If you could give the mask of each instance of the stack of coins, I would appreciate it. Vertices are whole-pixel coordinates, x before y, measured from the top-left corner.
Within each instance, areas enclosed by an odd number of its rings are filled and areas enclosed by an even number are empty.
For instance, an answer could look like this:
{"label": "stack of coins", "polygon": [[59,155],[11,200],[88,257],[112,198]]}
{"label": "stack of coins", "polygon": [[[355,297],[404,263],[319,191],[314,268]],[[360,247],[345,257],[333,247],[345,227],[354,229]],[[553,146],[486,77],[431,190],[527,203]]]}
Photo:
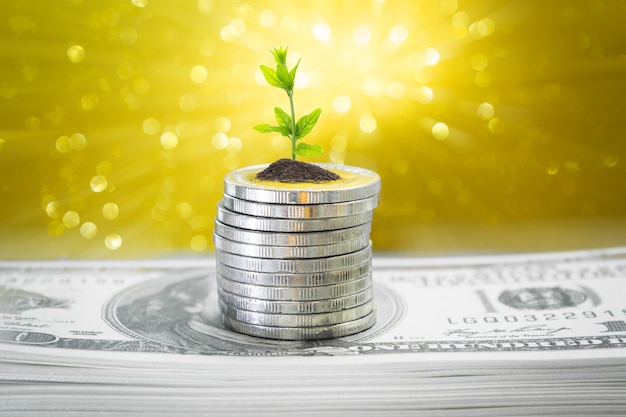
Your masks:
{"label": "stack of coins", "polygon": [[223,199],[219,202],[213,240],[216,248],[218,301],[224,324],[240,333],[272,339],[297,340],[332,338],[358,333],[371,327],[375,322],[372,281],[370,232],[373,209],[377,206],[381,180],[375,172],[359,168],[328,164],[319,165],[335,173],[342,179],[323,183],[287,183],[256,180],[254,176],[266,166],[256,166],[240,169],[226,175]]}

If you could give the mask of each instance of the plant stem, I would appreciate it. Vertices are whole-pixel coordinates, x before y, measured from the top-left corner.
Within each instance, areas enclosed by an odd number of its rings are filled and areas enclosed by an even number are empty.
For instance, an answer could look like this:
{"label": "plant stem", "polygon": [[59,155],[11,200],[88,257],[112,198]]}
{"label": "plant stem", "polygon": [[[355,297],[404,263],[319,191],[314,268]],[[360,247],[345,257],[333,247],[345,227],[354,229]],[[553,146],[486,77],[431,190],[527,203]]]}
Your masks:
{"label": "plant stem", "polygon": [[287,92],[290,103],[292,127],[291,128],[291,150],[291,158],[294,162],[296,159],[295,151],[297,138],[296,135],[296,123],[294,105],[292,96],[293,94],[293,90]]}

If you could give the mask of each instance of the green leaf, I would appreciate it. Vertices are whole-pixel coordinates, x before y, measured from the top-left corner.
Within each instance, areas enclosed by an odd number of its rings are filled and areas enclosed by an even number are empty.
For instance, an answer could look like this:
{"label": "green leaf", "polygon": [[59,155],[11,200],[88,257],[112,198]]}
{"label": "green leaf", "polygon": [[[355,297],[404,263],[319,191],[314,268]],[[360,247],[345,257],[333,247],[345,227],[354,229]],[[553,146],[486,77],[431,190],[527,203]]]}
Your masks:
{"label": "green leaf", "polygon": [[318,145],[311,145],[304,143],[299,143],[293,152],[297,155],[305,157],[311,157],[319,155],[323,153],[323,148]]}
{"label": "green leaf", "polygon": [[317,108],[309,114],[302,117],[297,121],[296,128],[296,138],[299,139],[307,135],[315,126],[321,113],[321,109]]}
{"label": "green leaf", "polygon": [[261,65],[260,68],[263,74],[266,81],[271,85],[279,88],[283,88],[284,90],[284,87],[275,70],[264,65]]}
{"label": "green leaf", "polygon": [[294,78],[292,78],[286,66],[278,65],[276,71],[277,77],[281,84],[282,88],[289,92],[293,90],[294,84]]}
{"label": "green leaf", "polygon": [[292,119],[284,110],[279,107],[275,107],[275,116],[277,121],[280,126],[287,128],[290,133],[291,133],[292,127]]}
{"label": "green leaf", "polygon": [[286,66],[286,57],[287,55],[288,47],[284,48],[280,47],[278,48],[274,48],[274,49],[270,51],[273,55],[276,63],[278,66]]}
{"label": "green leaf", "polygon": [[254,126],[254,129],[258,132],[262,133],[266,133],[277,132],[284,136],[289,136],[290,134],[290,130],[282,126],[272,126],[268,124],[260,124]]}
{"label": "green leaf", "polygon": [[295,82],[296,73],[301,60],[300,58],[297,63],[292,69],[289,73],[290,77],[290,79],[293,81],[291,82]]}

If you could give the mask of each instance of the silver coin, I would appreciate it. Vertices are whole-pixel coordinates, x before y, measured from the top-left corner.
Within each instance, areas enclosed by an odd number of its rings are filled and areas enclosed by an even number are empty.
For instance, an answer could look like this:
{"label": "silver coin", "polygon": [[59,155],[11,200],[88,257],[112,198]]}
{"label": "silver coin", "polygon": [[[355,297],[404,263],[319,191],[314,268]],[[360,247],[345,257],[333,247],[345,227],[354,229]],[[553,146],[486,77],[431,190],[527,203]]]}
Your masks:
{"label": "silver coin", "polygon": [[252,231],[239,228],[228,225],[216,220],[214,232],[215,234],[231,241],[249,244],[272,246],[312,246],[334,244],[352,240],[364,236],[369,236],[371,229],[371,224],[370,222],[353,227],[337,230],[333,230],[317,232],[284,233]]}
{"label": "silver coin", "polygon": [[297,287],[318,286],[336,284],[351,281],[364,275],[371,271],[371,260],[369,260],[353,267],[317,273],[306,273],[286,274],[268,273],[249,271],[233,268],[217,262],[216,269],[218,274],[230,280],[252,285],[270,286]]}
{"label": "silver coin", "polygon": [[236,281],[232,281],[217,274],[217,282],[218,288],[233,294],[247,297],[265,300],[300,301],[307,301],[318,300],[342,297],[354,294],[362,291],[372,285],[372,278],[371,273],[369,273],[352,281],[344,283],[327,285],[312,287],[266,287],[255,285],[244,284]]}
{"label": "silver coin", "polygon": [[218,298],[226,304],[238,309],[264,313],[283,314],[305,314],[340,311],[361,305],[373,298],[373,289],[371,286],[362,291],[351,295],[341,297],[321,300],[305,301],[288,301],[264,300],[236,295],[218,288]]}
{"label": "silver coin", "polygon": [[324,258],[302,259],[272,259],[248,257],[229,253],[217,250],[215,253],[217,261],[225,265],[238,269],[257,272],[270,273],[315,273],[331,271],[354,267],[363,263],[371,259],[371,242],[367,247],[359,251],[348,254]]}
{"label": "silver coin", "polygon": [[224,224],[243,229],[258,231],[281,232],[313,232],[343,229],[365,224],[371,222],[373,215],[372,211],[346,216],[318,219],[274,219],[247,215],[233,212],[224,208],[222,201],[219,201],[217,209],[217,219]]}
{"label": "silver coin", "polygon": [[371,211],[377,207],[378,203],[378,194],[364,199],[330,204],[287,205],[262,203],[243,200],[224,194],[222,201],[225,208],[234,212],[254,216],[272,218],[305,219],[316,219],[337,217],[357,214]]}
{"label": "silver coin", "polygon": [[359,333],[372,327],[376,321],[376,311],[374,310],[369,314],[355,320],[328,326],[291,328],[289,327],[276,327],[255,325],[242,322],[224,315],[222,317],[224,325],[240,333],[263,338],[283,340],[312,340],[334,338],[346,336]]}
{"label": "silver coin", "polygon": [[220,300],[219,304],[220,310],[223,315],[245,323],[264,326],[296,328],[297,327],[317,327],[338,324],[358,319],[372,312],[374,305],[372,299],[363,304],[349,309],[333,312],[305,314],[277,314],[263,313],[238,309],[226,304]]}
{"label": "silver coin", "polygon": [[214,244],[216,249],[226,252],[250,257],[276,259],[300,259],[323,258],[355,252],[364,248],[369,245],[369,235],[348,241],[332,244],[313,246],[271,246],[247,244],[233,241],[214,235]]}
{"label": "silver coin", "polygon": [[374,172],[363,168],[332,164],[316,164],[324,168],[334,172],[341,176],[341,180],[319,183],[289,183],[255,180],[256,175],[268,166],[261,165],[242,168],[228,173],[224,179],[224,189],[226,194],[243,200],[277,204],[320,204],[335,203],[362,199],[376,195],[380,190],[381,186],[380,177]]}

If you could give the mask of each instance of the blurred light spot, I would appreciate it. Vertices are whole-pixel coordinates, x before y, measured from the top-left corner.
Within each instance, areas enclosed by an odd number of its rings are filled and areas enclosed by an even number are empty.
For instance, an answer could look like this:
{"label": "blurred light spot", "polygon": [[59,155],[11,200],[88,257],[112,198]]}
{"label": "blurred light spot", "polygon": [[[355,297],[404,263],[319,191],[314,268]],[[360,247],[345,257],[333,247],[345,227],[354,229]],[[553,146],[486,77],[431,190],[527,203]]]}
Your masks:
{"label": "blurred light spot", "polygon": [[64,225],[60,222],[55,220],[56,221],[52,221],[48,224],[47,231],[50,237],[58,237],[60,236],[64,233],[65,229]]}
{"label": "blurred light spot", "polygon": [[486,55],[482,53],[477,53],[471,56],[470,63],[472,67],[472,68],[478,71],[483,70],[488,66],[488,59]]}
{"label": "blurred light spot", "polygon": [[68,136],[61,136],[56,140],[55,145],[55,147],[58,152],[63,153],[67,153],[71,151],[70,140]]}
{"label": "blurred light spot", "polygon": [[437,49],[433,48],[427,48],[424,52],[424,60],[427,65],[432,66],[436,65],[439,61],[440,57],[440,55]]}
{"label": "blurred light spot", "polygon": [[481,70],[483,71],[478,71],[475,76],[475,84],[479,87],[488,87],[491,83],[492,77],[490,72],[485,70]]}
{"label": "blurred light spot", "polygon": [[235,106],[240,105],[243,100],[243,94],[240,90],[236,89],[229,89],[227,92],[226,98],[229,104],[230,104]]}
{"label": "blurred light spot", "polygon": [[240,18],[236,18],[231,20],[231,21],[228,25],[223,27],[220,32],[220,36],[224,42],[234,42],[245,33],[246,29],[246,25],[244,21]]}
{"label": "blurred light spot", "polygon": [[408,173],[409,165],[407,161],[403,159],[394,159],[392,163],[392,172],[397,176],[403,176],[407,174]]}
{"label": "blurred light spot", "polygon": [[72,149],[76,151],[78,151],[83,150],[86,146],[86,139],[84,135],[80,133],[73,133],[69,138],[69,144]]}
{"label": "blurred light spot", "polygon": [[198,10],[200,14],[205,15],[209,15],[213,12],[215,8],[214,1],[212,0],[198,0],[197,7]]}
{"label": "blurred light spot", "polygon": [[351,105],[351,101],[349,97],[345,96],[339,96],[334,99],[333,103],[333,107],[337,112],[341,113],[345,113],[350,110]]}
{"label": "blurred light spot", "polygon": [[603,165],[610,168],[614,167],[618,164],[619,160],[619,156],[615,154],[610,154],[602,158],[602,165]]}
{"label": "blurred light spot", "polygon": [[223,164],[226,169],[230,170],[234,170],[238,168],[239,166],[239,158],[234,154],[227,154],[223,159]]}
{"label": "blurred light spot", "polygon": [[81,99],[81,105],[83,109],[87,110],[91,110],[95,109],[98,105],[99,103],[99,99],[97,95],[90,93],[83,95]]}
{"label": "blurred light spot", "polygon": [[140,95],[144,95],[148,93],[150,91],[151,87],[149,80],[144,77],[138,77],[133,80],[133,91],[138,94]]}
{"label": "blurred light spot", "polygon": [[120,33],[120,38],[121,42],[127,45],[132,45],[136,43],[138,38],[138,36],[137,32],[135,28],[125,28],[127,29],[123,29]]}
{"label": "blurred light spot", "polygon": [[74,45],[70,47],[69,47],[67,51],[67,56],[70,62],[75,63],[82,63],[84,60],[85,56],[85,52],[82,46],[78,45]]}
{"label": "blurred light spot", "polygon": [[218,132],[212,136],[211,142],[212,146],[216,149],[225,149],[228,145],[228,138],[224,133],[220,132]]}
{"label": "blurred light spot", "polygon": [[215,119],[214,125],[215,129],[219,132],[226,133],[231,130],[231,122],[229,118],[222,116],[220,116]]}
{"label": "blurred light spot", "polygon": [[422,86],[424,87],[420,87],[417,91],[417,100],[422,104],[426,104],[430,103],[433,99],[434,98],[434,94],[431,88],[427,86]]}
{"label": "blurred light spot", "polygon": [[355,30],[355,31],[353,36],[354,40],[357,44],[363,45],[367,45],[371,40],[372,35],[370,29],[366,27],[360,27]]}
{"label": "blurred light spot", "polygon": [[389,37],[391,41],[397,44],[399,44],[403,43],[407,40],[408,36],[408,32],[406,28],[404,26],[400,25],[396,25],[390,30]]}
{"label": "blurred light spot", "polygon": [[386,91],[387,95],[391,98],[396,99],[402,98],[404,96],[405,90],[404,84],[400,82],[392,82],[387,86]]}
{"label": "blurred light spot", "polygon": [[119,78],[123,80],[127,80],[133,77],[135,73],[135,69],[133,65],[129,62],[124,62],[120,63],[117,68],[116,72]]}
{"label": "blurred light spot", "polygon": [[64,226],[68,228],[73,228],[80,224],[80,218],[78,214],[74,211],[67,211],[63,216],[62,221]]}
{"label": "blurred light spot", "polygon": [[470,24],[469,29],[470,34],[473,38],[478,39],[488,36],[492,34],[495,28],[495,25],[492,19],[484,18],[479,21]]}
{"label": "blurred light spot", "polygon": [[577,174],[581,171],[579,166],[577,162],[573,161],[566,161],[563,165],[563,167],[568,173],[573,174]]}
{"label": "blurred light spot", "polygon": [[112,170],[112,165],[110,161],[102,161],[97,164],[96,168],[96,172],[100,175],[104,177],[105,177],[109,176]]}
{"label": "blurred light spot", "polygon": [[96,236],[97,232],[97,227],[94,223],[90,222],[86,222],[81,225],[80,232],[80,233],[82,237],[87,239],[91,239]]}
{"label": "blurred light spot", "polygon": [[323,22],[316,24],[313,28],[313,34],[315,38],[321,41],[324,41],[329,39],[331,35],[331,30],[329,25]]}
{"label": "blurred light spot", "polygon": [[213,39],[209,38],[205,38],[200,42],[199,46],[199,50],[202,55],[207,56],[211,56],[215,53],[216,45],[215,41]]}
{"label": "blurred light spot", "polygon": [[443,12],[447,14],[451,14],[455,13],[458,8],[458,4],[457,0],[441,0],[440,7]]}
{"label": "blurred light spot", "polygon": [[182,111],[187,112],[191,112],[195,110],[197,106],[197,102],[196,98],[194,94],[188,93],[189,94],[184,94],[180,97],[179,102],[179,107]]}
{"label": "blurred light spot", "polygon": [[289,139],[286,139],[288,138],[281,136],[277,135],[272,138],[272,146],[275,151],[279,152],[283,151],[287,149],[289,145]]}
{"label": "blurred light spot", "polygon": [[199,84],[205,82],[208,76],[208,74],[207,70],[204,66],[200,65],[196,65],[191,69],[190,73],[190,77],[192,81]]}
{"label": "blurred light spot", "polygon": [[178,144],[178,138],[174,132],[165,132],[161,135],[160,140],[161,144],[164,149],[166,149],[170,150],[176,148]]}
{"label": "blurred light spot", "polygon": [[120,248],[122,244],[122,239],[120,235],[115,233],[112,233],[105,237],[105,245],[108,249],[112,250],[116,250]]}
{"label": "blurred light spot", "polygon": [[384,91],[383,87],[382,82],[377,79],[366,79],[363,83],[363,89],[366,94],[373,97],[377,97],[381,95]]}
{"label": "blurred light spot", "polygon": [[58,201],[52,201],[48,202],[45,208],[46,214],[51,218],[56,219],[60,217],[59,206],[59,205]]}
{"label": "blurred light spot", "polygon": [[133,5],[142,8],[149,4],[149,0],[131,0]]}
{"label": "blurred light spot", "polygon": [[5,82],[3,82],[0,86],[0,97],[7,99],[11,99],[15,97],[17,93],[16,89]]}
{"label": "blurred light spot", "polygon": [[449,133],[449,128],[446,124],[442,122],[438,122],[433,125],[432,130],[432,134],[435,139],[440,140],[444,140],[448,137]]}
{"label": "blurred light spot", "polygon": [[182,122],[177,123],[175,127],[175,131],[176,135],[180,138],[185,138],[189,137],[195,133],[195,131],[194,124],[190,122],[184,121],[180,121]]}
{"label": "blurred light spot", "polygon": [[194,231],[199,232],[203,231],[207,229],[209,224],[209,221],[207,216],[195,216],[191,219],[190,224],[190,226]]}
{"label": "blurred light spot", "polygon": [[479,105],[477,109],[477,113],[478,117],[484,120],[489,120],[493,118],[495,113],[495,110],[493,105],[489,103],[485,102]]}
{"label": "blurred light spot", "polygon": [[133,93],[127,93],[123,98],[123,100],[126,105],[128,109],[133,111],[138,109],[141,105],[141,99],[137,94]]}
{"label": "blurred light spot", "polygon": [[227,150],[232,153],[238,153],[242,148],[242,143],[240,139],[236,137],[232,137],[228,139]]}
{"label": "blurred light spot", "polygon": [[556,162],[551,160],[546,169],[546,173],[550,175],[554,175],[558,173],[560,168],[560,165]]}
{"label": "blurred light spot", "polygon": [[90,181],[90,188],[95,192],[102,192],[107,189],[108,183],[106,179],[106,178],[100,175],[95,175],[97,176],[92,177]]}
{"label": "blurred light spot", "polygon": [[442,180],[434,178],[430,180],[427,182],[428,188],[431,193],[432,194],[436,196],[441,196],[443,193],[443,184]]}
{"label": "blurred light spot", "polygon": [[502,133],[504,131],[505,127],[504,123],[502,122],[500,118],[496,117],[493,117],[490,121],[489,120],[488,127],[491,132],[491,133],[498,134]]}
{"label": "blurred light spot", "polygon": [[160,129],[160,125],[159,121],[155,118],[148,118],[143,121],[142,128],[143,132],[149,135],[154,135],[158,133]]}
{"label": "blurred light spot", "polygon": [[103,205],[102,210],[102,215],[107,219],[112,220],[118,217],[119,212],[119,208],[117,204],[113,203],[107,203]]}
{"label": "blurred light spot", "polygon": [[369,115],[365,115],[360,118],[359,124],[361,131],[366,132],[364,133],[369,133],[373,132],[376,128],[377,126],[377,122],[375,118],[373,116]]}
{"label": "blurred light spot", "polygon": [[28,117],[25,121],[24,125],[26,129],[31,130],[37,130],[41,128],[41,121],[39,118],[35,117]]}
{"label": "blurred light spot", "polygon": [[344,136],[338,135],[337,135],[333,137],[331,141],[331,145],[332,149],[334,149],[338,151],[345,151],[347,147],[347,140]]}
{"label": "blurred light spot", "polygon": [[183,220],[187,220],[191,218],[193,211],[193,209],[191,205],[187,202],[181,202],[176,205],[175,210],[177,217],[178,217]]}
{"label": "blurred light spot", "polygon": [[275,13],[271,10],[265,10],[262,11],[259,15],[259,22],[263,27],[268,28],[274,25],[276,21],[276,17]]}
{"label": "blurred light spot", "polygon": [[308,76],[306,73],[302,72],[297,72],[296,75],[294,82],[294,88],[299,89],[307,87],[308,83]]}
{"label": "blurred light spot", "polygon": [[452,18],[452,22],[453,26],[457,29],[465,29],[469,26],[470,22],[470,18],[468,14],[466,12],[460,11],[456,13],[455,13]]}
{"label": "blurred light spot", "polygon": [[3,139],[0,139],[0,151],[1,151],[6,143],[7,142]]}
{"label": "blurred light spot", "polygon": [[190,242],[191,249],[198,252],[202,252],[202,251],[206,250],[207,246],[208,246],[208,242],[205,236],[201,235],[196,235],[194,236],[193,236]]}
{"label": "blurred light spot", "polygon": [[255,71],[254,78],[256,83],[263,86],[267,86],[268,84],[264,77],[264,76],[261,70],[259,69]]}

